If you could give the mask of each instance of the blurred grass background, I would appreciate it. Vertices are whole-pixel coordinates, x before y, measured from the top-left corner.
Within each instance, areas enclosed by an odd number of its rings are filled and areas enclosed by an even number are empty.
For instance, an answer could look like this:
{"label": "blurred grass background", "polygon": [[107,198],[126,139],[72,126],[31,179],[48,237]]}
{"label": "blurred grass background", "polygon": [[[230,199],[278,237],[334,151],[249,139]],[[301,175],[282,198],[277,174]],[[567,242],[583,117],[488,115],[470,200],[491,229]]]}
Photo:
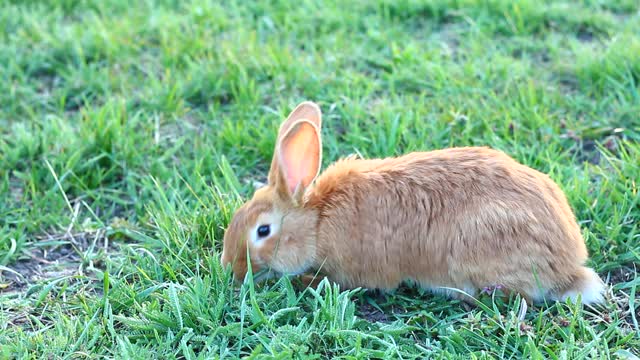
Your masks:
{"label": "blurred grass background", "polygon": [[[640,261],[638,180],[640,176],[640,2],[628,0],[536,1],[473,0],[327,1],[98,1],[82,0],[4,1],[0,6],[0,174],[0,355],[24,358],[61,357],[172,358],[265,356],[269,357],[420,358],[426,356],[476,358],[615,358],[638,352],[637,265]],[[389,298],[326,287],[318,291],[295,292],[287,278],[258,288],[246,286],[235,292],[218,263],[222,234],[234,210],[252,191],[252,182],[265,180],[279,122],[302,100],[315,100],[324,110],[324,165],[354,151],[374,158],[450,146],[485,145],[500,149],[522,162],[547,173],[565,190],[579,220],[592,256],[591,264],[612,286],[609,305],[596,311],[565,304],[530,310],[524,321],[518,320],[519,299],[485,301],[487,306],[469,310],[453,301],[406,288]]]}

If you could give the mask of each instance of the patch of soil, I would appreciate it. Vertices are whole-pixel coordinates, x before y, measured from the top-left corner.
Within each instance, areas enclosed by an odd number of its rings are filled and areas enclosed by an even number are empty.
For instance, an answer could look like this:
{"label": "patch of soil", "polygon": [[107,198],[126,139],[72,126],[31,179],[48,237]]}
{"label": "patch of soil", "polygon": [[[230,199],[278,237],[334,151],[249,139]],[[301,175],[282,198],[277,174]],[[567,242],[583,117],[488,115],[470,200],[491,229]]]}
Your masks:
{"label": "patch of soil", "polygon": [[[41,246],[25,251],[19,260],[0,270],[0,296],[9,326],[19,326],[32,331],[40,328],[41,324],[48,326],[51,322],[43,309],[35,309],[33,301],[24,301],[28,297],[40,296],[36,287],[63,278],[66,286],[50,289],[54,293],[63,289],[67,292],[79,293],[92,292],[99,295],[102,289],[94,286],[96,279],[92,274],[94,268],[101,267],[106,254],[116,250],[110,242],[105,229],[75,233],[68,232],[57,235],[46,235],[38,237],[42,244],[47,241],[52,246]],[[94,256],[87,262],[86,257],[88,253],[99,253],[99,257]],[[33,316],[38,318],[39,325],[33,323]]]}
{"label": "patch of soil", "polygon": [[[621,321],[622,319],[621,326],[625,327],[632,331],[635,330],[636,321],[640,321],[640,307],[635,306],[635,314],[630,307],[631,298],[630,288],[625,290],[614,291],[609,301],[613,303],[617,309],[614,312]],[[637,270],[635,269],[636,265],[634,264],[629,264],[629,266],[623,266],[614,270],[610,271],[608,279],[603,277],[608,285],[613,285],[630,282],[636,278]],[[604,313],[599,320],[609,323],[612,321],[612,314]],[[635,297],[636,303],[640,298],[640,292],[636,292]]]}
{"label": "patch of soil", "polygon": [[44,279],[55,278],[74,274],[79,264],[79,257],[70,248],[65,246],[49,252],[39,249],[32,251],[29,255],[31,259],[20,260],[8,267],[16,273],[8,272],[2,276],[10,281],[9,290],[20,290],[28,284]]}
{"label": "patch of soil", "polygon": [[562,138],[567,138],[575,141],[575,145],[572,146],[571,152],[576,155],[577,160],[580,162],[588,162],[595,165],[599,164],[602,158],[602,154],[597,145],[598,141],[602,142],[603,146],[614,154],[618,148],[618,144],[619,138],[622,138],[624,129],[618,128],[613,129],[601,129],[598,134],[594,136],[586,136],[583,134],[578,134],[572,130],[568,130],[559,136]]}
{"label": "patch of soil", "polygon": [[628,282],[634,279],[636,272],[629,268],[620,268],[614,270],[610,273],[609,282],[609,283],[614,284],[622,283],[624,282]]}
{"label": "patch of soil", "polygon": [[[353,299],[356,305],[356,315],[370,322],[374,322],[389,323],[395,320],[397,315],[401,316],[407,312],[407,309],[393,302],[384,291],[369,289],[363,294],[362,298]],[[420,296],[416,288],[406,284],[402,284],[393,292],[395,295],[416,297]]]}
{"label": "patch of soil", "polygon": [[362,303],[357,305],[357,316],[361,317],[370,322],[381,322],[386,323],[391,321],[386,314],[378,309],[372,305],[368,303]]}
{"label": "patch of soil", "polygon": [[81,254],[92,245],[97,252],[101,246],[107,251],[112,250],[114,245],[110,245],[103,229],[95,231],[89,231],[78,233],[67,233],[60,235],[48,235],[41,237],[41,241],[48,241],[59,242],[59,245],[47,247],[38,247],[29,251],[19,260],[7,267],[8,271],[0,271],[0,279],[4,286],[0,289],[0,293],[22,291],[30,284],[46,280],[75,275],[83,275],[83,262]]}
{"label": "patch of soil", "polygon": [[582,42],[589,42],[593,41],[595,36],[593,32],[588,29],[580,29],[577,34],[577,38]]}
{"label": "patch of soil", "polygon": [[601,157],[601,153],[597,150],[596,143],[591,140],[586,140],[584,141],[580,141],[580,148],[581,149],[577,150],[578,158],[581,162],[585,161],[596,165],[600,163]]}

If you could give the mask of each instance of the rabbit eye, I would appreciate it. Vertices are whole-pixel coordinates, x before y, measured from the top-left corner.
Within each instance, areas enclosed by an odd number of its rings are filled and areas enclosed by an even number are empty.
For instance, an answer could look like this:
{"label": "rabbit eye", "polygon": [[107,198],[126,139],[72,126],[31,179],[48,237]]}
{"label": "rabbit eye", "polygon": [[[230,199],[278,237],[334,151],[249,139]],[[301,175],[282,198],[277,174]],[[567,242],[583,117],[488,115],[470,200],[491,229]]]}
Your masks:
{"label": "rabbit eye", "polygon": [[258,227],[257,232],[258,236],[262,238],[268,236],[270,233],[270,226],[268,225],[262,225]]}

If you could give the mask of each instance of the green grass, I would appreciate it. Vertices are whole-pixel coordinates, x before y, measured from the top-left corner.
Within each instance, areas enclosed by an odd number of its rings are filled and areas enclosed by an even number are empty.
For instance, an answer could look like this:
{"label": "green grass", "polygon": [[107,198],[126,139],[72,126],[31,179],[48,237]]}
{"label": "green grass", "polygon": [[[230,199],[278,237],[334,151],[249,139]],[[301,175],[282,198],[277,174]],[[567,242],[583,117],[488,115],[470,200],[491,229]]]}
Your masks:
{"label": "green grass", "polygon": [[[0,1],[0,114],[0,358],[349,358],[436,358],[627,359],[640,355],[639,298],[640,214],[640,2],[629,0],[534,1],[466,0],[340,2],[307,0],[262,2],[78,0],[24,1]],[[501,149],[525,164],[548,173],[565,190],[579,220],[591,254],[590,263],[611,286],[606,307],[590,308],[563,302],[529,309],[521,319],[521,300],[482,296],[480,305],[470,309],[456,301],[406,288],[385,296],[362,290],[345,292],[326,282],[319,290],[298,290],[289,279],[235,288],[218,262],[222,236],[234,210],[252,193],[252,182],[265,180],[278,124],[302,100],[318,101],[324,111],[324,164],[356,151],[367,157],[394,156],[410,151],[469,145],[486,145]]]}

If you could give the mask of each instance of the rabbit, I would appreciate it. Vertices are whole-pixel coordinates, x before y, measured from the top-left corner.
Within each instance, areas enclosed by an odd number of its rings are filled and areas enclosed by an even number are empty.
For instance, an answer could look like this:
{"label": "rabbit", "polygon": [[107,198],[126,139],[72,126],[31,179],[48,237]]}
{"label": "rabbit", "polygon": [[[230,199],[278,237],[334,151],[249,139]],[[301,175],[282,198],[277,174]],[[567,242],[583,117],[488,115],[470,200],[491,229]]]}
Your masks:
{"label": "rabbit", "polygon": [[221,264],[231,267],[234,279],[239,282],[245,278],[250,263],[257,282],[273,277],[318,274],[346,289],[357,288],[391,292],[404,282],[470,302],[486,288],[501,287],[507,293],[517,293],[530,302],[577,300],[579,295],[583,304],[594,304],[603,302],[605,285],[593,269],[585,266],[588,254],[579,226],[563,192],[547,175],[517,162],[503,152],[485,147],[457,147],[425,152],[414,152],[399,157],[376,159],[344,158],[330,165],[322,174],[321,110],[314,102],[306,101],[299,104],[280,126],[266,186],[256,189],[252,198],[236,211],[224,233]]}

